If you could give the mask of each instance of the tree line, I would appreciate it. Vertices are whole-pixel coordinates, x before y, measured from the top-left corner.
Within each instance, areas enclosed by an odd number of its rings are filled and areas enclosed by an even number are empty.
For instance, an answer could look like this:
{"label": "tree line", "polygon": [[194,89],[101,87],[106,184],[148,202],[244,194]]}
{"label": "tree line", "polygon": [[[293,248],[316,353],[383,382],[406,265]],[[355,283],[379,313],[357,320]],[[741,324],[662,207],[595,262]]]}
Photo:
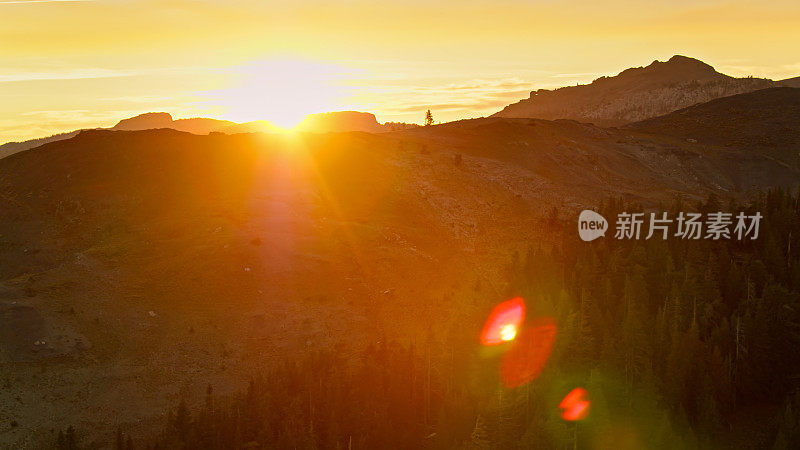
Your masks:
{"label": "tree line", "polygon": [[[642,448],[712,448],[719,447],[800,448],[800,209],[797,196],[773,189],[747,205],[722,204],[714,197],[693,205],[678,199],[668,209],[672,218],[680,211],[742,211],[763,214],[758,240],[618,240],[608,237],[587,243],[577,239],[574,220],[560,222],[555,214],[548,219],[554,245],[532,243],[526,252],[512,255],[504,275],[507,294],[525,297],[530,318],[549,317],[558,325],[557,338],[547,366],[537,379],[518,388],[505,388],[497,368],[504,349],[481,349],[476,336],[491,302],[463,304],[453,314],[453,322],[435,329],[413,343],[384,340],[367,346],[358,358],[345,359],[335,352],[319,351],[276,364],[239,394],[220,398],[209,385],[204,404],[192,409],[183,402],[170,408],[161,436],[131,442],[119,433],[116,448],[465,448],[589,448],[612,446],[624,441]],[[590,414],[581,422],[567,422],[560,417],[559,401],[576,386],[586,388],[591,400]],[[606,218],[641,207],[610,198],[598,210]]]}

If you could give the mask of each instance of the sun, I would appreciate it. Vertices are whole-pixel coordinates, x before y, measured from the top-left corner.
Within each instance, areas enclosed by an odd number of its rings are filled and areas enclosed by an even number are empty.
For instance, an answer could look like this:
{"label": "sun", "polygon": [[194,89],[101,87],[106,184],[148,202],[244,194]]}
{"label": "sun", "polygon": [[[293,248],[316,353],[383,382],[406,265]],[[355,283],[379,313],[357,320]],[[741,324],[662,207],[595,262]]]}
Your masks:
{"label": "sun", "polygon": [[265,120],[281,128],[290,129],[296,126],[308,114],[346,109],[343,99],[347,93],[341,82],[346,73],[342,67],[320,62],[288,59],[274,59],[237,67],[231,81],[231,87],[214,91],[210,95],[208,103],[221,109],[223,118],[238,122]]}

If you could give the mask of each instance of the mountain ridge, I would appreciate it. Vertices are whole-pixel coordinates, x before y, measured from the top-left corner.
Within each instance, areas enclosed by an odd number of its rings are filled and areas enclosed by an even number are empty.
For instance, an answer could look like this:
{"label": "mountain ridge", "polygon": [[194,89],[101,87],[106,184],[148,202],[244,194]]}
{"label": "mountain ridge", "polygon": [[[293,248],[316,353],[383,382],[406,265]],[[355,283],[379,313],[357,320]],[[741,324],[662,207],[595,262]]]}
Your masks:
{"label": "mountain ridge", "polygon": [[[174,119],[169,112],[148,112],[120,120],[114,127],[92,129],[105,129],[117,131],[134,131],[167,128],[199,135],[214,133],[232,134],[261,132],[266,133],[283,133],[283,129],[266,120],[259,120],[241,123],[225,120],[201,117]],[[353,111],[335,111],[323,113],[309,114],[297,127],[297,131],[317,133],[359,131],[378,133],[415,127],[419,125],[394,122],[379,123],[373,113]],[[0,145],[0,158],[37,147],[43,144],[73,137],[86,129],[56,134],[48,137],[18,142],[10,142]]]}
{"label": "mountain ridge", "polygon": [[[733,95],[782,86],[800,87],[800,76],[779,81],[753,77],[735,78],[721,73],[705,62],[682,55],[674,55],[666,61],[654,61],[646,66],[628,68],[616,75],[599,77],[590,84],[532,91],[529,98],[507,106],[489,117],[522,118],[535,118],[549,120],[568,119],[605,126],[622,126],[671,113],[682,108]],[[175,119],[167,112],[150,112],[121,120],[109,130],[135,130],[168,128],[200,135],[216,132],[229,134],[257,132],[282,132],[283,130],[267,121],[237,122],[202,117]],[[372,113],[353,111],[338,111],[308,115],[297,127],[298,131],[320,133],[350,131],[377,133],[396,131],[419,126],[414,124],[388,122],[380,124]],[[76,130],[47,137],[0,145],[0,158],[50,142],[73,137],[82,130]]]}
{"label": "mountain ridge", "polygon": [[665,115],[626,125],[626,128],[662,135],[672,136],[710,146],[745,148],[752,152],[759,152],[795,168],[800,167],[800,88],[786,87],[776,87],[724,97],[684,108]]}
{"label": "mountain ridge", "polygon": [[507,106],[491,116],[513,118],[570,119],[605,126],[619,126],[666,114],[685,107],[723,97],[793,83],[792,79],[781,81],[753,77],[737,78],[718,72],[710,65],[697,59],[679,55],[675,55],[665,62],[657,60],[646,66],[626,69],[614,76],[603,76],[596,79],[590,84],[532,91],[528,98]]}

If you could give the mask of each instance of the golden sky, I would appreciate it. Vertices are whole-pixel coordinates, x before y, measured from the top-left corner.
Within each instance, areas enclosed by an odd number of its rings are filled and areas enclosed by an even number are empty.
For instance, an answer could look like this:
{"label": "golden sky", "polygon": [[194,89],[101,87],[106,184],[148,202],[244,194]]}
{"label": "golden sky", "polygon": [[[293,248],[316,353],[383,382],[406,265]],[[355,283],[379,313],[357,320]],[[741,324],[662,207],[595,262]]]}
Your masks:
{"label": "golden sky", "polygon": [[84,127],[111,126],[120,119],[148,111],[167,111],[178,117],[206,116],[241,121],[264,119],[289,127],[309,113],[350,109],[374,112],[380,121],[421,122],[428,107],[440,121],[488,115],[527,96],[531,89],[586,83],[595,78],[679,54],[699,58],[724,73],[781,79],[800,75],[800,1],[610,1],[415,1],[318,1],[98,0],[92,1],[0,0],[0,143],[43,136]]}

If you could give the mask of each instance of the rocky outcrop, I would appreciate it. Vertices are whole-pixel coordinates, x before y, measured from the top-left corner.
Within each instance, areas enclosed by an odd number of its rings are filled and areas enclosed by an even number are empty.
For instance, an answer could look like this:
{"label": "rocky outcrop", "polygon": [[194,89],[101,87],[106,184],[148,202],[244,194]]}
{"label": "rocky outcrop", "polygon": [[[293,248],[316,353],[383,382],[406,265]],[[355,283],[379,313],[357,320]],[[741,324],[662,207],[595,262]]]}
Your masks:
{"label": "rocky outcrop", "polygon": [[676,55],[665,62],[655,61],[648,66],[627,69],[615,76],[598,78],[590,84],[566,87],[553,90],[540,89],[531,93],[529,98],[508,106],[493,116],[514,118],[569,119],[605,126],[617,126],[658,116],[686,107],[718,98],[778,86],[776,82],[768,79],[754,78],[735,78],[718,72],[711,66],[697,59]]}

